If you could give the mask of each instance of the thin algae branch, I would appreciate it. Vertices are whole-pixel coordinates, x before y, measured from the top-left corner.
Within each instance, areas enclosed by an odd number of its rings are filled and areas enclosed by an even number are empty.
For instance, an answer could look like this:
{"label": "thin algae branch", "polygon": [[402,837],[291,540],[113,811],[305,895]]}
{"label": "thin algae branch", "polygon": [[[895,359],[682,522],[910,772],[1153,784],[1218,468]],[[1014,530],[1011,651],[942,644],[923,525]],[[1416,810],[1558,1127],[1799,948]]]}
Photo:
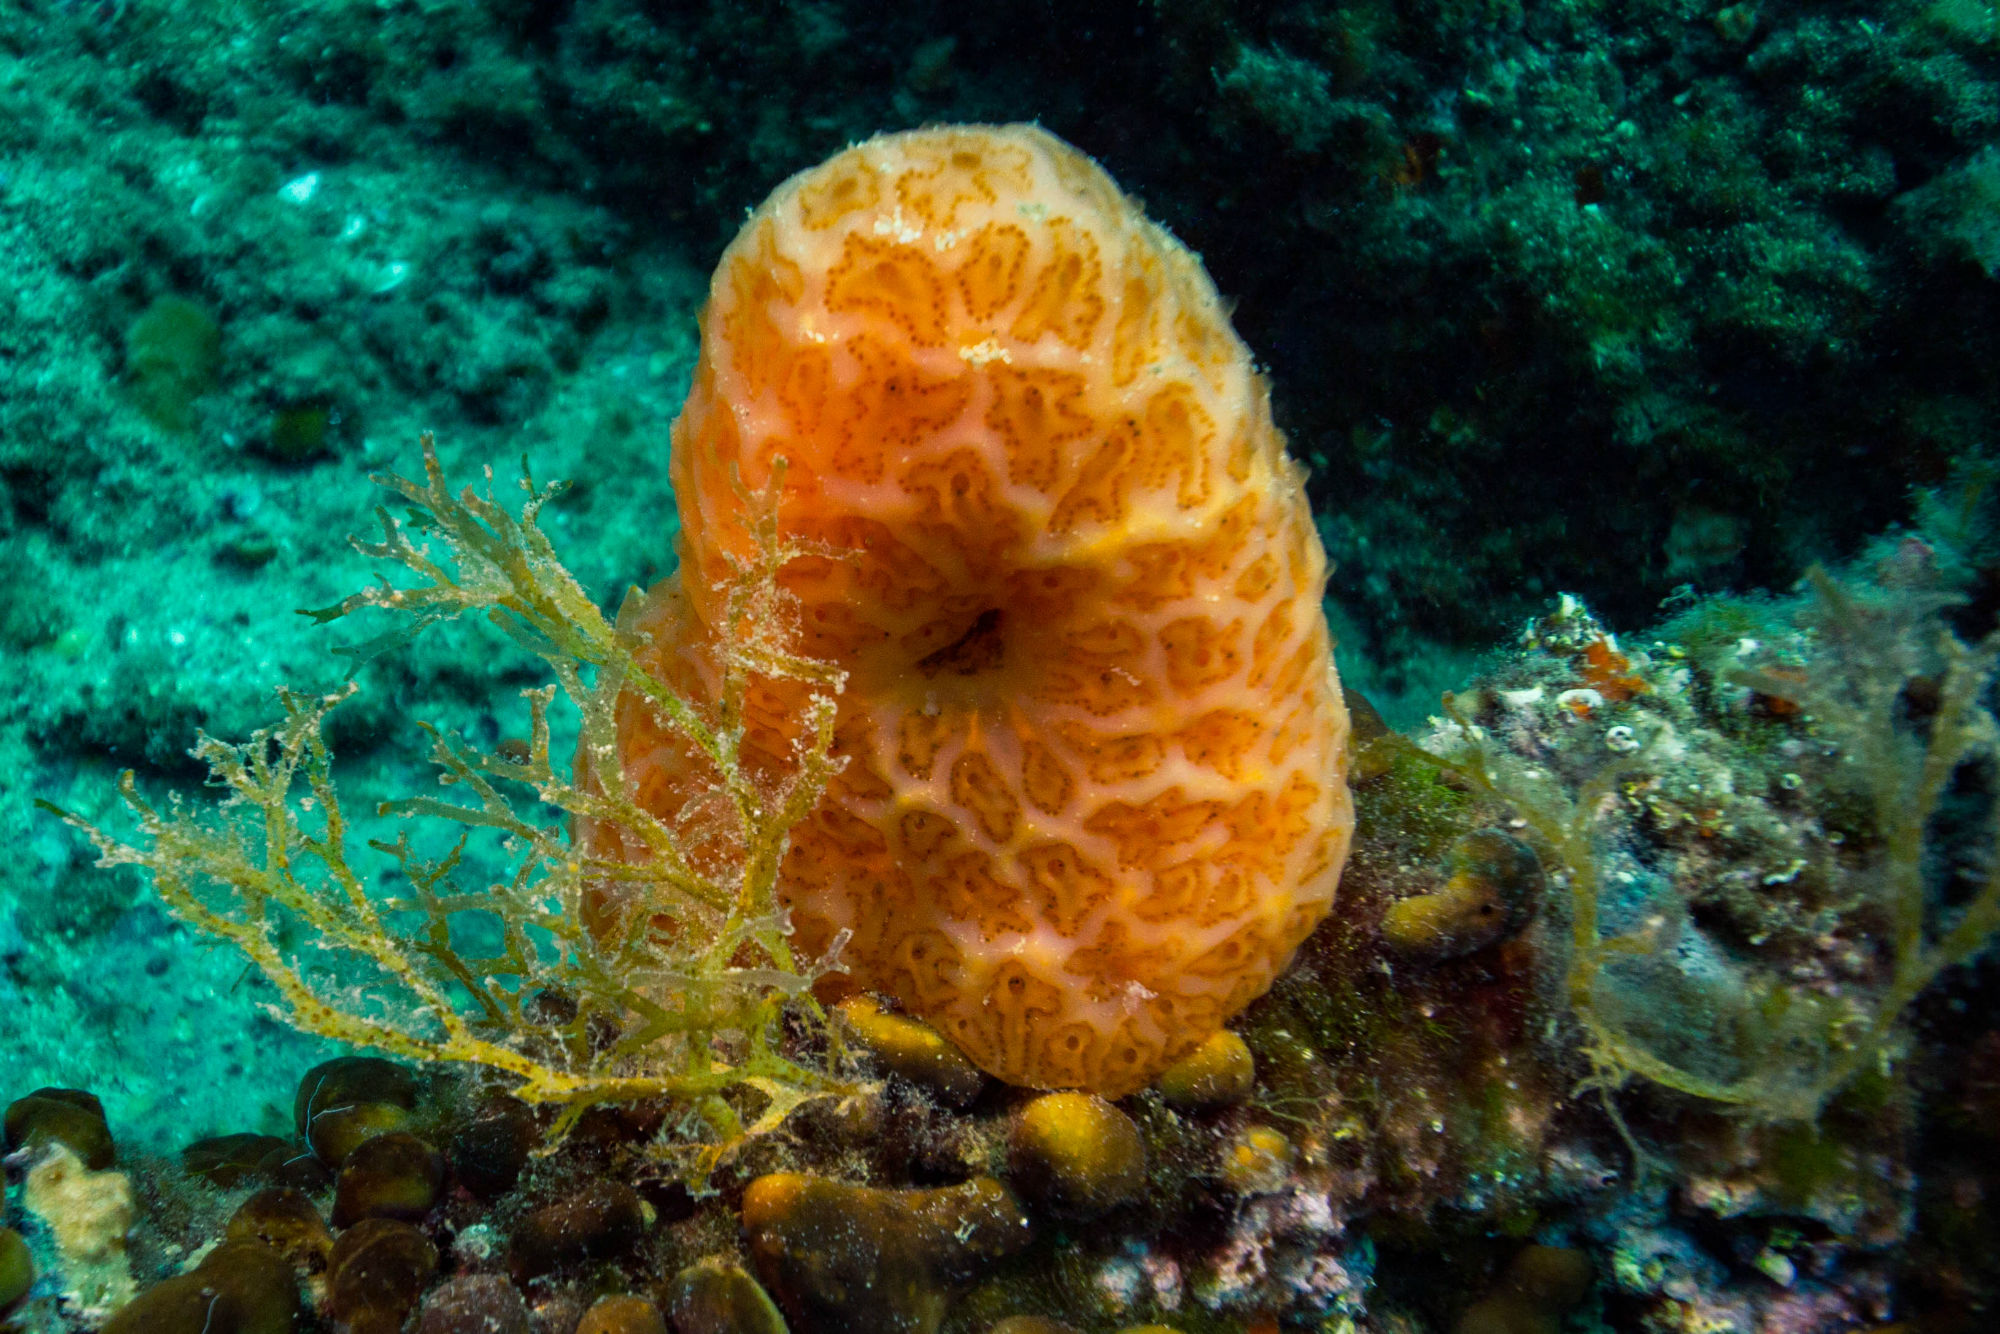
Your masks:
{"label": "thin algae branch", "polygon": [[[774,1128],[804,1100],[847,1093],[836,1042],[818,1058],[782,1032],[789,1014],[824,1032],[809,983],[836,960],[795,958],[776,886],[791,827],[810,812],[839,763],[831,753],[840,671],[794,652],[779,570],[808,549],[779,536],[773,516],[782,471],[745,505],[763,516],[725,591],[726,633],[719,637],[723,684],[715,707],[699,709],[639,665],[635,635],[607,619],[554,553],[537,516],[564,488],[520,481],[527,500],[516,513],[471,487],[453,493],[425,436],[423,479],[376,478],[408,507],[407,519],[380,509],[381,539],[356,548],[412,581],[379,583],[311,616],[322,623],[379,610],[400,623],[348,652],[364,659],[404,645],[438,622],[476,616],[546,663],[555,683],[527,691],[529,740],[490,752],[422,723],[445,796],[418,796],[381,806],[406,825],[394,839],[367,844],[399,868],[400,892],[384,892],[361,868],[325,733],[327,716],[359,689],[353,682],[321,696],[279,690],[284,719],[237,744],[200,735],[193,751],[225,794],[219,802],[147,801],[128,771],[119,787],[135,829],[118,834],[58,811],[97,847],[101,866],[138,865],[184,920],[241,950],[276,989],[286,1017],[304,1031],[425,1063],[466,1063],[496,1072],[518,1098],[565,1105],[556,1134],[593,1104],[656,1096],[688,1101],[715,1142],[695,1156],[698,1176],[745,1136]],[[640,700],[710,768],[715,799],[674,821],[646,810],[616,760],[617,710]],[[807,686],[803,737],[787,768],[742,763],[744,697],[756,682],[784,679]],[[552,752],[550,711],[560,695],[577,712],[581,743],[568,761]],[[468,839],[497,839],[506,871],[471,883]],[[572,821],[616,833],[607,856],[570,836]],[[424,856],[438,829],[457,833],[443,856]],[[694,839],[734,849],[735,856],[690,855]],[[497,935],[462,929],[474,917],[498,924]],[[324,954],[340,955],[341,970],[320,967]]]}

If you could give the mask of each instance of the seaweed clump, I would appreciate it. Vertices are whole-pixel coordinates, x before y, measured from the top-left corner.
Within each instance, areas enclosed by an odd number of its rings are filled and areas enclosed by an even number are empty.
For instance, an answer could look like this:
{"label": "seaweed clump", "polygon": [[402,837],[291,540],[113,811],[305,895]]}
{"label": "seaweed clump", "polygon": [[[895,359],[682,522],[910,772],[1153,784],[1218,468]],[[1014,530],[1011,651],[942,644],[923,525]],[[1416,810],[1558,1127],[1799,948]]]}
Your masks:
{"label": "seaweed clump", "polygon": [[[836,960],[796,958],[775,888],[790,828],[812,810],[838,762],[831,754],[839,670],[791,651],[796,617],[776,575],[808,548],[778,535],[772,489],[742,498],[756,514],[753,554],[735,563],[723,595],[722,686],[713,705],[698,709],[643,668],[628,616],[610,623],[556,556],[537,518],[565,485],[538,486],[524,470],[518,515],[472,487],[453,493],[426,434],[422,481],[389,474],[374,479],[410,507],[407,522],[380,507],[381,541],[354,543],[366,555],[416,577],[400,588],[388,580],[309,615],[323,624],[369,609],[397,615],[396,627],[344,652],[366,659],[404,644],[441,621],[476,615],[546,664],[555,683],[526,691],[530,737],[486,751],[426,724],[431,758],[449,795],[385,802],[379,813],[406,821],[393,841],[368,840],[400,870],[401,893],[371,891],[333,773],[326,719],[358,686],[316,695],[280,689],[284,719],[237,744],[200,734],[192,752],[226,794],[215,806],[147,801],[128,770],[119,785],[137,831],[125,838],[58,810],[98,848],[101,866],[140,866],[176,914],[242,951],[278,991],[290,1021],[308,1032],[422,1063],[467,1063],[496,1073],[518,1099],[563,1105],[552,1138],[596,1103],[667,1097],[689,1106],[695,1179],[750,1135],[773,1129],[803,1101],[849,1091],[827,1049],[811,982]],[[674,816],[649,812],[616,759],[617,710],[638,700],[710,768],[711,796]],[[805,683],[801,739],[787,767],[742,764],[743,699],[757,680]],[[550,711],[559,691],[578,716],[579,743],[567,764],[552,751]],[[569,839],[571,820],[617,830],[626,852],[608,860]],[[609,894],[644,907],[607,930],[589,920],[592,904]],[[484,833],[497,844],[496,873],[475,885],[467,841]],[[740,855],[720,859],[689,854],[719,833]]]}
{"label": "seaweed clump", "polygon": [[[1663,628],[1673,638],[1629,659],[1574,600],[1530,629],[1531,646],[1548,659],[1570,658],[1589,683],[1548,700],[1540,688],[1447,698],[1423,751],[1463,788],[1511,806],[1559,871],[1567,1002],[1593,1072],[1585,1084],[1614,1089],[1635,1077],[1772,1121],[1814,1121],[1837,1093],[1899,1055],[1902,1013],[1943,971],[1978,956],[2000,925],[2000,806],[1993,798],[2000,729],[1992,704],[2000,631],[1969,645],[1954,635],[1944,614],[1955,603],[1922,540],[1909,538],[1868,576],[1843,580],[1816,568],[1786,625],[1781,608],[1718,598]],[[1561,744],[1519,719],[1551,704],[1570,734]]]}

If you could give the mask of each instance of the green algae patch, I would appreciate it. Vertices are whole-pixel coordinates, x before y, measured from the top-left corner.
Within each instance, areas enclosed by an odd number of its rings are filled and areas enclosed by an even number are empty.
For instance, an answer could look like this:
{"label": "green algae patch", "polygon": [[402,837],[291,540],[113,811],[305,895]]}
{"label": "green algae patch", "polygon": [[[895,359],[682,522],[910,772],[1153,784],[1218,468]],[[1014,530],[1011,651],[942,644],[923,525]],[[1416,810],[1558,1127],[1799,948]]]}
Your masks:
{"label": "green algae patch", "polygon": [[332,409],[326,403],[309,402],[281,408],[273,413],[265,446],[267,453],[276,460],[295,464],[307,462],[326,452],[333,420]]}
{"label": "green algae patch", "polygon": [[33,1286],[36,1274],[33,1258],[28,1245],[19,1232],[11,1228],[0,1227],[0,1315],[3,1315],[24,1298]]}
{"label": "green algae patch", "polygon": [[202,304],[182,296],[162,296],[151,303],[126,331],[126,369],[136,405],[149,420],[163,429],[184,432],[194,428],[196,400],[213,388],[222,362],[221,328],[212,314]]}

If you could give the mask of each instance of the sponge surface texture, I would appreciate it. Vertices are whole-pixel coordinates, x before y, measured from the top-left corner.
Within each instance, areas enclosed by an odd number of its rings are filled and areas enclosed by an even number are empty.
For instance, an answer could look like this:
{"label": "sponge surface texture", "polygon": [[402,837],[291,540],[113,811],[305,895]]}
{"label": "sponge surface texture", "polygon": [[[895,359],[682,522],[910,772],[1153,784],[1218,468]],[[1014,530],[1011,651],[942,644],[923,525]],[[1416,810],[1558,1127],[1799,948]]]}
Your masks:
{"label": "sponge surface texture", "polygon": [[[1265,990],[1330,906],[1351,836],[1343,709],[1320,600],[1327,566],[1295,464],[1271,420],[1266,389],[1198,260],[1143,214],[1091,160],[1036,127],[931,129],[869,140],[784,183],[750,219],[715,272],[692,392],[673,433],[672,477],[681,509],[680,572],[651,591],[636,614],[658,672],[699,700],[716,690],[713,642],[733,558],[752,554],[745,497],[786,460],[778,526],[827,550],[786,567],[801,648],[847,669],[837,740],[846,764],[813,816],[795,830],[783,879],[802,954],[818,954],[846,932],[839,958],[855,982],[896,996],[994,1075],[1020,1085],[1132,1092]],[[669,815],[700,794],[673,739],[637,707],[622,721],[621,755],[655,809]],[[751,749],[779,766],[793,745],[799,700],[771,687],[750,701]]]}

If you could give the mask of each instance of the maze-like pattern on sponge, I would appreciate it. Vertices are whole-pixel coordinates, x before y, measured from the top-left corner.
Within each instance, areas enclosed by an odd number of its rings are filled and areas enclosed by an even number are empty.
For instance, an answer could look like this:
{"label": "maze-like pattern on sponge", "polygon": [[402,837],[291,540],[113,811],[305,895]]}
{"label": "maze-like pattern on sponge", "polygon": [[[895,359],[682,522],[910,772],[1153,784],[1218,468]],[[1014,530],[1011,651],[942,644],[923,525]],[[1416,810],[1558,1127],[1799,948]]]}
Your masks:
{"label": "maze-like pattern on sponge", "polygon": [[[741,484],[758,490],[785,457],[780,526],[838,551],[787,568],[804,649],[849,669],[837,734],[846,765],[815,814],[795,830],[782,882],[805,954],[851,931],[841,960],[861,985],[892,993],[995,1075],[1016,1084],[1124,1093],[1139,1087],[1264,991],[1329,907],[1351,837],[1343,710],[1320,601],[1326,566],[1295,464],[1270,419],[1266,391],[1198,260],[1143,215],[1090,160],[1039,128],[932,129],[868,141],[787,182],[752,216],[716,271],[691,395],[673,433],[672,475],[683,516],[680,574],[654,590],[638,614],[659,671],[699,699],[717,688],[711,643],[731,557],[750,554]],[[623,716],[623,760],[657,809],[672,815],[707,783],[636,705]],[[799,701],[769,691],[751,701],[751,748],[777,766],[790,753]]]}

